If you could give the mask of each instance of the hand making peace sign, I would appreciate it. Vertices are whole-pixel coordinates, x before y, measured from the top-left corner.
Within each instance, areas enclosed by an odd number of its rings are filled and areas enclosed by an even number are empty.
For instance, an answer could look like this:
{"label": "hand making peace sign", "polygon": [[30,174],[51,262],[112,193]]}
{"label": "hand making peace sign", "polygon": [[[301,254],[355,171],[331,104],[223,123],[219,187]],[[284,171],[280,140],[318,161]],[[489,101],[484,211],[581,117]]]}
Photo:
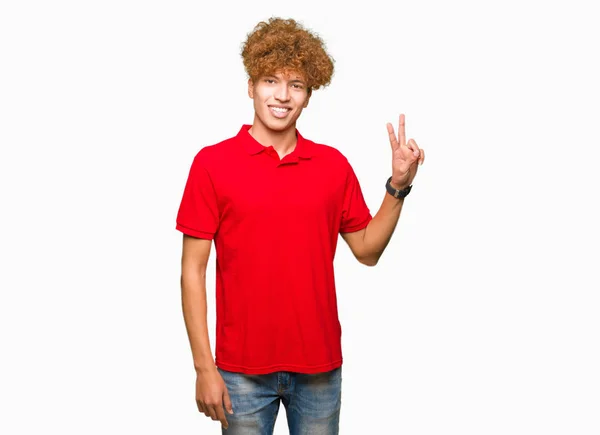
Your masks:
{"label": "hand making peace sign", "polygon": [[404,114],[400,114],[398,138],[396,138],[392,124],[386,123],[393,155],[392,162],[392,176],[391,185],[397,189],[403,189],[411,185],[414,178],[416,176],[418,165],[423,164],[425,156],[424,150],[419,148],[416,142],[412,138],[406,143],[405,124],[405,118]]}

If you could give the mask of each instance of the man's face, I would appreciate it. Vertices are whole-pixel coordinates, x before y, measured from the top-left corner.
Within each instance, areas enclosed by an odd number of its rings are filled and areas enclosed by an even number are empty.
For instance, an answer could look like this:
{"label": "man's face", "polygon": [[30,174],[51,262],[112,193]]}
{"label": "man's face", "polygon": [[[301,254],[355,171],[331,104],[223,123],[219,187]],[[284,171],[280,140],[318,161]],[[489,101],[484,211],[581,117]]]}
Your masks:
{"label": "man's face", "polygon": [[305,80],[302,75],[294,72],[286,73],[278,72],[271,75],[266,75],[258,78],[255,82],[248,80],[248,95],[253,99],[255,112],[255,120],[260,121],[266,128],[277,131],[283,131],[291,127],[295,128],[295,124],[303,109],[308,105],[310,94]]}

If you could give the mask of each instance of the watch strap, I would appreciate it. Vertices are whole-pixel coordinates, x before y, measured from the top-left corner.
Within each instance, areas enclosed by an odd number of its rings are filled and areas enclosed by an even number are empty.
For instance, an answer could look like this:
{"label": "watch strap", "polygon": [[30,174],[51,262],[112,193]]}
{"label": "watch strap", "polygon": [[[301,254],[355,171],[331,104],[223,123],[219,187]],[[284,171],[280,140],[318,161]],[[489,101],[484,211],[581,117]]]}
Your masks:
{"label": "watch strap", "polygon": [[391,177],[387,180],[386,185],[386,189],[389,194],[396,198],[403,198],[407,196],[410,192],[412,188],[412,184],[407,187],[401,190],[394,188],[391,184],[392,177]]}

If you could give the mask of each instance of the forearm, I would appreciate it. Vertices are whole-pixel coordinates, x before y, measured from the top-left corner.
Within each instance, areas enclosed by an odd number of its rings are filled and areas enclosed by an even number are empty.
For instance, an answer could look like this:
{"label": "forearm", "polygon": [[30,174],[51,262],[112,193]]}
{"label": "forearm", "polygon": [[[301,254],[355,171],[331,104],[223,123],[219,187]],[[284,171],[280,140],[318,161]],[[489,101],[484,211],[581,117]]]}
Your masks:
{"label": "forearm", "polygon": [[[357,258],[361,257],[361,262],[368,265],[375,265],[378,261],[387,246],[396,227],[404,202],[404,198],[396,198],[386,192],[381,206],[374,218],[370,221],[363,234],[362,243],[357,241],[353,244],[361,246],[357,249],[360,253]],[[391,186],[396,190],[403,190],[411,185],[417,173],[418,167],[423,164],[425,156],[423,149],[419,148],[413,138],[406,142],[405,125],[405,114],[400,114],[398,133],[397,138],[391,123],[387,124],[388,133],[392,150],[392,175],[390,179]]]}
{"label": "forearm", "polygon": [[203,267],[190,267],[182,269],[181,281],[183,314],[187,332],[192,352],[194,366],[197,371],[202,371],[214,368],[214,361],[210,345],[207,321],[206,282],[206,269]]}
{"label": "forearm", "polygon": [[386,192],[383,201],[377,213],[369,223],[366,228],[364,233],[362,254],[366,264],[375,265],[383,253],[389,242],[395,229],[400,216],[404,201],[404,198],[395,198]]}

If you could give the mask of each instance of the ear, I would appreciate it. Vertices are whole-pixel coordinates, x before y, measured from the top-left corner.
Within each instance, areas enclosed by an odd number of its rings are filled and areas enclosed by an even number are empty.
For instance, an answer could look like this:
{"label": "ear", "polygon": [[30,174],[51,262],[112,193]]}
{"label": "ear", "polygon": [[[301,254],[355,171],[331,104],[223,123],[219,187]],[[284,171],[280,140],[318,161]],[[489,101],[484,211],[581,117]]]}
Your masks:
{"label": "ear", "polygon": [[248,79],[248,95],[252,100],[253,98],[253,90],[254,84],[252,80],[253,79]]}

